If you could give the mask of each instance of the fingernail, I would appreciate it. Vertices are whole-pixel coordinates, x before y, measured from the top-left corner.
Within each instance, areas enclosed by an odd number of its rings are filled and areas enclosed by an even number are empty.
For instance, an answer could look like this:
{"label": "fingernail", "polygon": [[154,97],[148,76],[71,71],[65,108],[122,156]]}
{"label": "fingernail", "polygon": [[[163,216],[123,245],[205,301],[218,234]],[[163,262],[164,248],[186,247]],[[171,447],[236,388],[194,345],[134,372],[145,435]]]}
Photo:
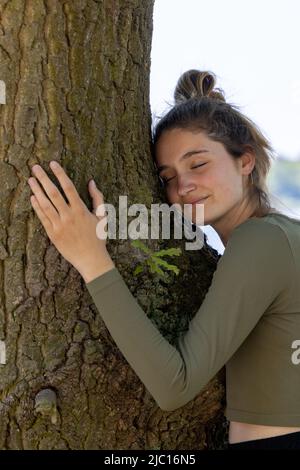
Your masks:
{"label": "fingernail", "polygon": [[96,184],[94,180],[92,178],[91,183],[91,185],[94,187],[96,187]]}
{"label": "fingernail", "polygon": [[58,168],[59,166],[59,164],[55,161],[51,161],[50,163],[50,167],[54,168]]}

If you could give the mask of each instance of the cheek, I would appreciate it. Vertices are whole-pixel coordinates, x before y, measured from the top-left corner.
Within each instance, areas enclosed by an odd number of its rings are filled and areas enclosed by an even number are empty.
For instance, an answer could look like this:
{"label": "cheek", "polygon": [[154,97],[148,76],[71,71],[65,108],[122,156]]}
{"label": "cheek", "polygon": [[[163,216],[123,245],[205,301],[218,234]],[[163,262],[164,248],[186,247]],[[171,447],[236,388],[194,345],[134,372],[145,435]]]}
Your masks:
{"label": "cheek", "polygon": [[169,203],[173,204],[179,200],[178,193],[175,185],[170,185],[169,187],[168,185],[165,191],[166,197]]}
{"label": "cheek", "polygon": [[226,200],[230,200],[238,198],[241,196],[241,190],[239,180],[235,174],[229,173],[225,168],[223,174],[220,172],[213,182],[214,193],[221,199],[225,201]]}

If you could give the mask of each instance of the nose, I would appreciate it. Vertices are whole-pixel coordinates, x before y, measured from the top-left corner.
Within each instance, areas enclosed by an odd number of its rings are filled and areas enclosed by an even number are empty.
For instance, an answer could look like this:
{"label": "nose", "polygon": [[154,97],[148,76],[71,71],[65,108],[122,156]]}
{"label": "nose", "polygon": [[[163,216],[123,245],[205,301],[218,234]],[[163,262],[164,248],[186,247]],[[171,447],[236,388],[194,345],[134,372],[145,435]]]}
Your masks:
{"label": "nose", "polygon": [[179,174],[177,178],[178,188],[178,195],[180,196],[184,196],[189,192],[195,189],[196,189],[196,185],[190,179],[185,176],[179,176]]}

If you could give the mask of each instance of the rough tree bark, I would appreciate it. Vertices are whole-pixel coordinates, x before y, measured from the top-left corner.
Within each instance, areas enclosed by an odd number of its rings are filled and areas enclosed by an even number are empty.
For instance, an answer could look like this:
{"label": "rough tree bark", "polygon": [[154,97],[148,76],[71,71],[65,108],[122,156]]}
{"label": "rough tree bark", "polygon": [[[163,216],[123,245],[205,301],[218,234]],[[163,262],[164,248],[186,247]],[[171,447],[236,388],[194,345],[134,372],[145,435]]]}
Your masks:
{"label": "rough tree bark", "polygon": [[[87,192],[87,181],[93,176],[103,192],[106,201],[117,205],[119,195],[128,195],[128,204],[139,202],[148,205],[162,200],[151,158],[151,116],[149,104],[149,82],[153,0],[0,0],[0,79],[6,83],[6,104],[0,105],[0,259],[0,336],[2,351],[0,369],[0,449],[183,449],[222,448],[227,435],[224,415],[224,370],[220,372],[192,402],[173,412],[164,412],[159,408],[114,343],[92,301],[78,272],[62,258],[50,241],[30,205],[28,179],[32,165],[38,162],[55,182],[47,163],[53,159],[59,160],[75,184],[79,193],[91,210],[91,201]],[[157,327],[172,341],[197,310],[208,288],[219,257],[216,251],[206,245],[200,252],[185,253],[180,262],[181,276],[167,284],[149,274],[137,281],[132,274],[138,255],[126,240],[109,242],[109,250],[131,290]]]}

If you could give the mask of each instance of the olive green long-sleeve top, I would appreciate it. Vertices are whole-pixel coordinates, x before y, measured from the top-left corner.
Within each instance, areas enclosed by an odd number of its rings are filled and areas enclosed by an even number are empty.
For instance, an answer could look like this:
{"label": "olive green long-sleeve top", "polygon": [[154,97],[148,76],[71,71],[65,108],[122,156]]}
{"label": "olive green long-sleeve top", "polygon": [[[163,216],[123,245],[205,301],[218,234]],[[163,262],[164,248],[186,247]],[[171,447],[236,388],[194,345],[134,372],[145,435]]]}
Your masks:
{"label": "olive green long-sleeve top", "polygon": [[87,288],[111,335],[124,356],[154,398],[160,408],[167,411],[175,410],[192,400],[221,368],[226,364],[226,405],[225,414],[228,420],[264,425],[285,426],[300,426],[300,367],[295,346],[300,338],[300,221],[278,213],[271,213],[264,217],[247,219],[232,231],[223,255],[218,262],[210,287],[199,309],[190,322],[188,331],[178,338],[177,348],[170,344],[146,315],[130,291],[116,267],[87,283]]}

